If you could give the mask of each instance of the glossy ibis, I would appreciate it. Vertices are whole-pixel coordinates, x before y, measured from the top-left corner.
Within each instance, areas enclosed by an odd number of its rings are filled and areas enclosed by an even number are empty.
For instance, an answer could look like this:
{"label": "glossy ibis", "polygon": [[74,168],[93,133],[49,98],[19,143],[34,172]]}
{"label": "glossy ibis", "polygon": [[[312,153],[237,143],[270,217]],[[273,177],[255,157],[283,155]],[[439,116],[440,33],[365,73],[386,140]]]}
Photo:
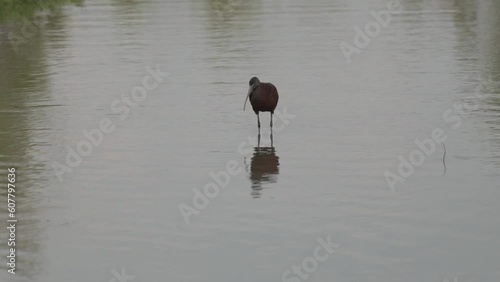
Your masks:
{"label": "glossy ibis", "polygon": [[259,132],[260,134],[260,125],[259,112],[270,112],[270,116],[271,118],[270,122],[271,132],[272,132],[273,121],[272,116],[277,105],[279,97],[278,92],[276,88],[273,84],[269,83],[260,82],[257,77],[252,77],[249,82],[249,88],[247,96],[245,100],[244,106],[243,110],[245,110],[246,103],[249,98],[253,110],[257,116],[258,120],[258,124]]}

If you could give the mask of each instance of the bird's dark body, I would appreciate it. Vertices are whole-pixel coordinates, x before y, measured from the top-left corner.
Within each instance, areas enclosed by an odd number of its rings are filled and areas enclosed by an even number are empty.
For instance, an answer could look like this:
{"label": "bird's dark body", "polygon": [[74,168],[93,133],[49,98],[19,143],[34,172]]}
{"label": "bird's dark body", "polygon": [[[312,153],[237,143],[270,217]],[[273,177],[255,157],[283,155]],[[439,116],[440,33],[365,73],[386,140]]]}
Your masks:
{"label": "bird's dark body", "polygon": [[253,110],[256,114],[259,112],[270,112],[273,114],[278,102],[279,98],[278,92],[276,88],[273,84],[269,83],[259,83],[256,87],[250,94],[249,99],[252,106]]}
{"label": "bird's dark body", "polygon": [[279,97],[278,92],[276,88],[273,84],[269,83],[261,83],[257,77],[252,77],[249,82],[249,88],[243,109],[244,111],[247,100],[250,100],[253,110],[257,116],[258,122],[257,124],[259,129],[259,138],[260,136],[260,123],[259,112],[270,112],[270,117],[271,139],[272,141],[272,129],[273,123],[272,116],[276,107],[278,103]]}

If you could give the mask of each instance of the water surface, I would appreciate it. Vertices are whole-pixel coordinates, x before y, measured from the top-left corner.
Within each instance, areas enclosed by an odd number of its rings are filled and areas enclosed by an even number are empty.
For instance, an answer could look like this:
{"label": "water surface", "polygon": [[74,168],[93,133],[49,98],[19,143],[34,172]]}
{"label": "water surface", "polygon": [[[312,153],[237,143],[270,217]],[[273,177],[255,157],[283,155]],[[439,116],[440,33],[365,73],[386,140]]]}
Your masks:
{"label": "water surface", "polygon": [[[8,274],[6,263],[1,263],[0,281],[112,281],[114,270],[134,276],[134,281],[282,281],[282,274],[312,254],[319,238],[330,237],[340,247],[309,276],[308,281],[454,281],[499,281],[500,250],[499,191],[500,175],[500,104],[499,3],[493,0],[479,1],[452,0],[438,1],[403,0],[401,13],[392,15],[391,23],[348,63],[339,46],[342,41],[353,45],[355,29],[373,20],[370,10],[381,11],[387,8],[387,1],[158,1],[88,1],[75,5],[66,5],[37,22],[38,28],[14,51],[8,33],[22,34],[22,20],[6,18],[0,25],[0,150],[1,183],[6,183],[6,168],[15,167],[18,172],[18,262],[16,276]],[[269,135],[269,113],[261,114],[262,136],[257,147],[257,120],[252,110],[241,111],[251,76],[274,83],[281,93],[272,144]],[[407,159],[418,148],[414,141],[429,138],[437,127],[446,134],[446,174],[443,165],[443,147],[439,144],[410,177],[391,190],[384,177],[386,171],[397,173],[400,155]],[[65,164],[67,154],[86,138],[81,131],[96,129],[104,118],[112,121],[115,127],[71,173],[65,173],[61,183],[54,172],[54,162]],[[227,184],[187,225],[178,205],[193,205],[194,190],[215,182],[209,173],[222,175],[230,164],[237,164]],[[113,102],[128,96],[156,66],[169,75],[126,113],[112,110]],[[461,122],[442,119],[447,110],[471,104],[478,106],[457,116]],[[5,228],[0,228],[2,258],[8,254]],[[0,212],[3,223],[7,218],[6,209]]]}

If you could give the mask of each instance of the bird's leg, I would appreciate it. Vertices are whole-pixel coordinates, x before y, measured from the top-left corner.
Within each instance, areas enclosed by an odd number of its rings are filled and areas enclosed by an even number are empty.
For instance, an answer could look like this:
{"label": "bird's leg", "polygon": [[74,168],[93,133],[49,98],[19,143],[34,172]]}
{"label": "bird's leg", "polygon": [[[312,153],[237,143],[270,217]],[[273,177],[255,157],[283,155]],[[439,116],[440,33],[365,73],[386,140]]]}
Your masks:
{"label": "bird's leg", "polygon": [[260,132],[260,126],[261,128],[260,123],[259,114],[257,111],[258,124],[259,134]]}
{"label": "bird's leg", "polygon": [[271,111],[270,118],[270,124],[271,134],[272,134],[273,120],[273,114]]}
{"label": "bird's leg", "polygon": [[271,148],[273,148],[273,136],[272,131],[270,135],[271,144]]}
{"label": "bird's leg", "polygon": [[259,130],[258,138],[258,142],[257,147],[260,147],[260,143],[261,135]]}

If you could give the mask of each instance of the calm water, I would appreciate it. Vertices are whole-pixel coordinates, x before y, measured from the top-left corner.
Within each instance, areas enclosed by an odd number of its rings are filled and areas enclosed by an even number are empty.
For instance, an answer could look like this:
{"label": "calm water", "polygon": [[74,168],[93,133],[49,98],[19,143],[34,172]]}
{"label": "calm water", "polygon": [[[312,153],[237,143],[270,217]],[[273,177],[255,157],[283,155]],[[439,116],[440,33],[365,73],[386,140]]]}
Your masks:
{"label": "calm water", "polygon": [[[500,2],[495,0],[475,1],[458,0],[434,1],[402,0],[402,12],[391,16],[391,22],[348,62],[339,47],[342,41],[354,46],[355,27],[363,28],[373,18],[369,12],[386,10],[388,1],[301,1],[297,0],[259,1],[132,1],[108,0],[69,5],[36,20],[36,27],[14,51],[8,33],[22,35],[22,20],[6,20],[0,24],[0,184],[6,188],[8,166],[17,168],[17,275],[7,273],[7,228],[0,227],[0,281],[111,282],[123,269],[137,281],[282,281],[283,273],[313,254],[320,237],[341,245],[309,275],[307,281],[500,281],[500,238],[500,48]],[[269,114],[261,114],[262,130],[260,148],[256,148],[257,122],[252,110],[241,111],[251,76],[275,83],[280,95],[272,146],[269,136]],[[430,138],[437,127],[446,134],[445,171],[441,144],[416,167],[414,173],[391,189],[383,175],[388,171],[398,175],[399,155],[406,159],[418,148],[414,141]],[[102,121],[111,121],[115,131],[103,135],[102,142],[59,181],[52,165],[66,163],[67,154],[86,138],[81,131],[97,129]],[[225,175],[228,164],[235,172],[217,196],[196,204],[207,206],[189,217],[187,225],[178,207],[193,207],[194,191],[214,182],[209,173]],[[156,67],[169,74],[139,102],[127,107],[131,91]],[[7,226],[6,189],[2,189],[1,225]],[[450,111],[468,105],[460,115]],[[305,281],[291,273],[289,281]],[[112,105],[129,109],[115,110]]]}

